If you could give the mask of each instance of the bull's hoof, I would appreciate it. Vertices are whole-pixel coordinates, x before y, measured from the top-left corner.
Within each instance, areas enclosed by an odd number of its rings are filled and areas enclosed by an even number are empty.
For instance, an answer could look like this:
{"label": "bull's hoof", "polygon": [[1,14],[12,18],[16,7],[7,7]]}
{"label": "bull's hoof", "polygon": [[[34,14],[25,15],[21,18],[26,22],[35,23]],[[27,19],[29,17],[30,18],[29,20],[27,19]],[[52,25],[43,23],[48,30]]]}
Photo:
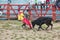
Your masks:
{"label": "bull's hoof", "polygon": [[44,30],[43,28],[42,30]]}
{"label": "bull's hoof", "polygon": [[39,31],[38,29],[37,31]]}
{"label": "bull's hoof", "polygon": [[40,29],[36,30],[39,31],[39,30]]}

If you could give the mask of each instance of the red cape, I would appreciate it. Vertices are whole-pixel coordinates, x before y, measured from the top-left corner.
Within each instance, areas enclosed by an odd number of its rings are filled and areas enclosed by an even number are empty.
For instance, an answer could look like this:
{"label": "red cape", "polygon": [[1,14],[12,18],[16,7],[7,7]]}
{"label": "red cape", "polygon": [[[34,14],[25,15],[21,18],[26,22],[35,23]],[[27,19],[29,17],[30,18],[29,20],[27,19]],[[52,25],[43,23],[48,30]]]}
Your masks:
{"label": "red cape", "polygon": [[25,18],[21,21],[24,21],[22,22],[28,25],[29,25],[30,28],[32,28],[32,25],[30,21],[26,18]]}

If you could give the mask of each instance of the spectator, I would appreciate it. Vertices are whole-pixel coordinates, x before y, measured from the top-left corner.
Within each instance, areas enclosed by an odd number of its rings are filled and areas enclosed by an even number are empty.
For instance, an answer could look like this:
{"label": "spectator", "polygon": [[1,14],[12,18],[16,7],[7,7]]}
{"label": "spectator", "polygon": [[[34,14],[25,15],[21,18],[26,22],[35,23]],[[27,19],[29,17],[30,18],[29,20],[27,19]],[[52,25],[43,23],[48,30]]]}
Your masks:
{"label": "spectator", "polygon": [[46,4],[50,4],[50,0],[46,0]]}
{"label": "spectator", "polygon": [[60,8],[60,0],[56,0],[55,3],[58,8]]}
{"label": "spectator", "polygon": [[37,0],[33,1],[35,2],[35,5],[38,9],[38,5]]}
{"label": "spectator", "polygon": [[48,4],[50,4],[50,0],[46,0],[46,8],[48,8]]}
{"label": "spectator", "polygon": [[40,0],[41,2],[41,8],[45,8],[45,5],[44,5],[46,2],[46,0]]}
{"label": "spectator", "polygon": [[30,9],[33,8],[34,0],[29,0],[29,7]]}
{"label": "spectator", "polygon": [[8,3],[11,3],[11,0],[8,0]]}

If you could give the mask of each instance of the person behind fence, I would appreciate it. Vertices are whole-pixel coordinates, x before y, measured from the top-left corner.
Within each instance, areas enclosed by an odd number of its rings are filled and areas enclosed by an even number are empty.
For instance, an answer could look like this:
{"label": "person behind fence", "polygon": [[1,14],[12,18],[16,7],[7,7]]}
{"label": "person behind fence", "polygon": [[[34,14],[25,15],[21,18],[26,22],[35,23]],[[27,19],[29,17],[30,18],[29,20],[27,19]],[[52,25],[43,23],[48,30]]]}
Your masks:
{"label": "person behind fence", "polygon": [[44,8],[45,10],[45,5],[44,5],[46,2],[46,0],[40,0],[41,2],[41,9]]}
{"label": "person behind fence", "polygon": [[34,0],[29,0],[29,4],[28,2],[29,6],[30,9],[35,8],[33,5],[34,3],[35,5]]}
{"label": "person behind fence", "polygon": [[24,16],[23,10],[20,10],[20,15],[21,13],[20,17],[23,24],[22,23],[22,27],[26,27],[27,24],[30,28],[31,29],[32,29],[32,25],[30,21]]}
{"label": "person behind fence", "polygon": [[46,0],[46,4],[50,4],[50,0]]}
{"label": "person behind fence", "polygon": [[50,0],[46,0],[46,8],[48,8],[48,4],[50,4]]}
{"label": "person behind fence", "polygon": [[60,8],[60,0],[55,0],[55,3],[56,7]]}
{"label": "person behind fence", "polygon": [[36,7],[34,7],[38,9],[38,4],[37,0],[34,0],[35,4]]}

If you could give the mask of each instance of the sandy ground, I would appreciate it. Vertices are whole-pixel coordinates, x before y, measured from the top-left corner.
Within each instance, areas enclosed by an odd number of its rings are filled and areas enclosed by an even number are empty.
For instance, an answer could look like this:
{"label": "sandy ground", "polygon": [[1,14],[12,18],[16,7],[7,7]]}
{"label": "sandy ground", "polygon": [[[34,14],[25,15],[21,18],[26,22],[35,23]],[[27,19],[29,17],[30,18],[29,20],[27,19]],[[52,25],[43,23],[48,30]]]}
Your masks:
{"label": "sandy ground", "polygon": [[[28,30],[28,26],[26,29],[24,29],[20,26],[23,24],[19,21],[15,20],[0,20],[0,40],[60,40],[60,22],[56,23],[53,23],[54,27],[53,25],[53,30],[50,30],[50,28],[47,30],[43,30],[37,31],[38,26],[37,28],[35,25],[35,28],[30,30],[29,28]],[[44,24],[44,26],[45,26],[45,25]]]}

